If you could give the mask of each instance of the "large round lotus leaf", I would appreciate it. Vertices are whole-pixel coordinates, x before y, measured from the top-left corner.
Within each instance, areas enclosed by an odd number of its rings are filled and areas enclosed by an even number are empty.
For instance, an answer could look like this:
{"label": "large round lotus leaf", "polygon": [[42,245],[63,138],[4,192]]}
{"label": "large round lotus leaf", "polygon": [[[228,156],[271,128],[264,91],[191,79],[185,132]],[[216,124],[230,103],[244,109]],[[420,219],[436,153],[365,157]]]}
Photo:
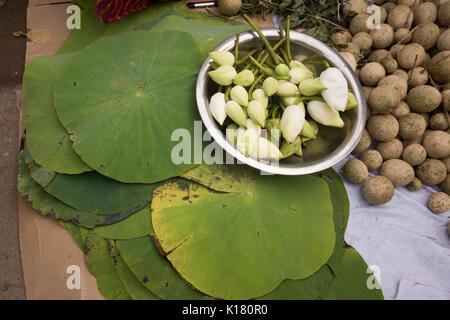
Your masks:
{"label": "large round lotus leaf", "polygon": [[[308,277],[319,269],[328,259],[332,253],[335,242],[332,204],[327,183],[317,176],[263,176],[252,170],[233,175],[240,185],[233,193],[218,193],[200,185],[189,183],[169,183],[155,190],[152,202],[152,223],[157,238],[168,259],[183,278],[199,290],[213,297],[228,299],[246,299],[258,297],[271,292],[285,279],[300,279]],[[227,175],[219,178],[227,179]]]}
{"label": "large round lotus leaf", "polygon": [[252,29],[249,25],[240,23],[231,24],[233,23],[224,24],[223,20],[211,19],[187,19],[181,16],[171,15],[165,18],[155,25],[149,24],[140,25],[140,29],[147,29],[151,27],[151,31],[163,31],[168,30],[188,32],[195,40],[197,42],[198,46],[205,55],[214,48],[221,42],[234,34]]}
{"label": "large round lotus leaf", "polygon": [[17,186],[18,190],[30,203],[30,205],[44,215],[67,221],[71,221],[83,227],[92,228],[98,225],[105,225],[115,223],[128,217],[132,212],[119,213],[114,215],[104,216],[80,211],[68,206],[50,195],[37,183],[30,177],[29,171],[24,159],[23,152],[20,152],[18,157],[19,163],[18,185]]}
{"label": "large round lotus leaf", "polygon": [[85,242],[85,252],[87,265],[90,271],[96,278],[98,288],[100,292],[106,299],[115,300],[129,300],[131,298],[122,282],[120,277],[114,266],[113,261],[108,246],[108,241],[91,231],[88,235]]}
{"label": "large round lotus leaf", "polygon": [[110,251],[111,257],[113,260],[113,264],[124,286],[132,299],[139,300],[158,300],[160,299],[144,286],[139,281],[130,270],[123,260],[117,248],[116,244],[114,240],[108,240],[108,244]]}
{"label": "large round lotus leaf", "polygon": [[92,170],[89,166],[85,164],[73,150],[71,141],[68,133],[58,120],[53,103],[53,89],[56,78],[63,66],[74,54],[65,54],[56,56],[45,56],[33,58],[26,66],[23,79],[23,86],[25,103],[24,107],[23,120],[26,129],[27,147],[34,160],[40,165],[57,172],[73,174],[76,174]]}
{"label": "large round lotus leaf", "polygon": [[130,269],[143,285],[159,297],[163,299],[174,300],[193,300],[206,298],[203,294],[189,286],[180,276],[171,265],[168,260],[161,256],[151,238],[148,236],[129,240],[121,240],[117,241],[117,245],[123,259]]}
{"label": "large round lotus leaf", "polygon": [[171,158],[171,151],[178,141],[171,141],[172,133],[177,129],[186,129],[193,133],[194,120],[198,118],[195,100],[195,90],[196,76],[201,63],[202,57],[193,39],[188,34],[180,32],[155,32],[138,31],[102,38],[79,52],[66,63],[56,82],[54,93],[55,107],[59,118],[64,126],[73,137],[73,148],[88,165],[104,175],[123,182],[136,182],[149,183],[176,176],[193,167],[193,164],[175,164]]}

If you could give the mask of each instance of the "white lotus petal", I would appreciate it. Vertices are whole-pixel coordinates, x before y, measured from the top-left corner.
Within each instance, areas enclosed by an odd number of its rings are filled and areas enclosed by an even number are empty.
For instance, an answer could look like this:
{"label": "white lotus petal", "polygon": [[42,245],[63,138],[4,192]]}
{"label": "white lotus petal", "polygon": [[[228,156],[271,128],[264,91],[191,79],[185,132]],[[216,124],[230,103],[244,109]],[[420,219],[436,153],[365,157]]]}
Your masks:
{"label": "white lotus petal", "polygon": [[286,108],[283,112],[280,122],[280,128],[283,136],[285,140],[289,142],[293,142],[297,137],[301,131],[304,125],[305,117],[305,113],[302,108],[297,105],[291,105]]}
{"label": "white lotus petal", "polygon": [[309,115],[317,122],[325,126],[342,127],[344,126],[344,123],[340,116],[338,111],[337,111],[326,103],[321,101],[310,101],[307,106],[307,110]]}
{"label": "white lotus petal", "polygon": [[320,77],[320,81],[327,89],[322,91],[321,94],[324,99],[327,103],[331,107],[338,111],[344,111],[347,103],[348,95],[348,85],[346,80],[344,76],[340,70],[334,67],[330,67],[321,73]]}
{"label": "white lotus petal", "polygon": [[210,111],[215,120],[222,126],[227,116],[225,109],[225,95],[222,93],[218,92],[212,96],[209,105]]}

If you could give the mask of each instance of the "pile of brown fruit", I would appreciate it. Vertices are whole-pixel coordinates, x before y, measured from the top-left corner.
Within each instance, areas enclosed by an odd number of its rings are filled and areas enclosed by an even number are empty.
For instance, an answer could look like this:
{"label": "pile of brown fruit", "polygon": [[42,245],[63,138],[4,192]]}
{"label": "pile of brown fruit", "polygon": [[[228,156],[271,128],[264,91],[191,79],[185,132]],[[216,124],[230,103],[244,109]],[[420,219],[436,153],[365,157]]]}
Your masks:
{"label": "pile of brown fruit", "polygon": [[[418,0],[378,1],[371,3],[350,0],[344,9],[354,11],[358,14],[351,20],[348,30],[335,33],[330,37],[343,57],[355,71],[362,83],[368,106],[368,117],[365,131],[353,154],[358,155],[360,159],[350,159],[343,168],[343,175],[350,182],[359,184],[363,182],[362,191],[363,196],[370,204],[377,205],[386,203],[392,199],[394,192],[394,187],[405,186],[411,191],[418,191],[423,185],[438,186],[442,190],[431,195],[428,202],[429,209],[435,213],[441,213],[450,210],[450,116],[450,0],[422,1]],[[381,15],[381,24],[379,29],[369,29],[366,23],[370,16],[365,12],[370,4],[378,4]],[[379,175],[368,178],[368,172],[379,169]],[[375,149],[369,149],[374,139],[377,143]]]}

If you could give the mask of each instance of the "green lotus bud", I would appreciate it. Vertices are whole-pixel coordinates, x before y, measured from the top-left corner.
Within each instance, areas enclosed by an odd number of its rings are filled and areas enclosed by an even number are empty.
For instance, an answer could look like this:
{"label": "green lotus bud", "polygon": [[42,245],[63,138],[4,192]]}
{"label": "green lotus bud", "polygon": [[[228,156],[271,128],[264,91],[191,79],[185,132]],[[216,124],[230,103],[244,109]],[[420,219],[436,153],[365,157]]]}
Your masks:
{"label": "green lotus bud", "polygon": [[226,105],[225,99],[225,95],[222,93],[218,92],[212,96],[209,105],[210,111],[215,120],[221,125],[222,125],[226,118],[225,103]]}
{"label": "green lotus bud", "polygon": [[286,158],[296,153],[300,150],[300,156],[301,154],[301,139],[298,135],[294,140],[293,142],[289,143],[288,141],[284,140],[283,141],[280,150],[282,154],[282,158]]}
{"label": "green lotus bud", "polygon": [[281,100],[284,105],[287,106],[295,104],[296,99],[297,101],[298,96],[292,96],[290,97],[281,97]]}
{"label": "green lotus bud", "polygon": [[350,110],[358,106],[358,103],[354,95],[350,92],[348,92],[348,96],[347,103],[345,108],[345,112],[346,111]]}
{"label": "green lotus bud", "polygon": [[313,101],[308,102],[307,108],[309,115],[316,121],[321,124],[326,126],[339,127],[343,127],[344,123],[340,116],[338,111],[330,106],[326,103],[321,101]]}
{"label": "green lotus bud", "polygon": [[226,114],[238,125],[245,128],[247,127],[246,117],[244,112],[242,108],[239,104],[232,100],[231,100],[227,102],[225,106]]}
{"label": "green lotus bud", "polygon": [[289,66],[291,69],[299,67],[297,68],[307,68],[304,65],[304,64],[297,60],[293,60],[289,62]]}
{"label": "green lotus bud", "polygon": [[257,154],[259,159],[273,159],[277,160],[281,158],[283,153],[279,152],[281,151],[277,148],[278,147],[268,140],[262,137],[258,137],[258,150]]}
{"label": "green lotus bud", "polygon": [[302,81],[299,85],[299,89],[301,94],[305,96],[310,96],[318,94],[322,91],[326,89],[328,89],[320,82],[319,78],[316,78],[312,79],[306,79]]}
{"label": "green lotus bud", "polygon": [[242,106],[247,107],[249,98],[248,99],[248,94],[246,90],[243,86],[237,85],[238,86],[234,86],[230,91],[230,99],[238,103]]}
{"label": "green lotus bud", "polygon": [[255,123],[262,127],[264,126],[265,122],[265,115],[266,117],[265,109],[259,101],[255,100],[249,102],[247,109],[248,114],[251,120]]}
{"label": "green lotus bud", "polygon": [[285,64],[281,64],[283,63],[279,64],[278,64],[275,69],[275,73],[279,75],[284,76],[288,75],[289,71],[289,67]]}
{"label": "green lotus bud", "polygon": [[208,53],[210,57],[214,60],[214,62],[220,66],[229,65],[229,66],[233,66],[235,61],[235,57],[234,56],[231,52],[225,51],[214,51]]}
{"label": "green lotus bud", "polygon": [[284,80],[279,80],[278,82],[277,95],[281,96],[282,97],[286,97],[295,96],[299,94],[299,90],[297,86],[294,84],[288,81]]}
{"label": "green lotus bud", "polygon": [[268,104],[268,95],[267,97],[263,89],[257,89],[253,91],[252,96],[253,99],[256,100],[261,103],[261,105],[265,108],[267,108]]}
{"label": "green lotus bud", "polygon": [[275,94],[277,91],[278,86],[278,82],[275,78],[271,77],[269,77],[265,79],[263,83],[263,89],[265,93],[267,96],[271,96]]}
{"label": "green lotus bud", "polygon": [[233,124],[228,125],[226,129],[226,139],[232,143],[234,145],[232,146],[236,146],[237,140],[237,136],[238,128],[239,128],[236,124],[232,123]]}
{"label": "green lotus bud", "polygon": [[284,138],[288,142],[294,142],[297,137],[300,133],[303,128],[305,119],[305,114],[299,106],[295,105],[291,105],[286,108],[283,112],[280,122],[280,127],[282,134]]}
{"label": "green lotus bud", "polygon": [[236,142],[236,146],[237,150],[246,156],[248,156],[248,142],[249,138],[247,134],[246,133],[246,129],[239,127],[239,129],[237,131]]}
{"label": "green lotus bud", "polygon": [[250,86],[254,81],[255,80],[253,72],[247,69],[237,73],[237,74],[233,79],[233,83],[237,85],[240,85],[246,87],[246,86]]}
{"label": "green lotus bud", "polygon": [[247,119],[247,128],[246,132],[248,147],[248,155],[254,158],[258,158],[258,139],[260,136],[261,131],[261,127],[253,122],[251,119]]}
{"label": "green lotus bud", "polygon": [[316,122],[312,120],[305,120],[304,126],[300,134],[301,134],[302,137],[310,138],[311,139],[315,139],[317,135],[318,131],[318,126]]}
{"label": "green lotus bud", "polygon": [[313,73],[305,67],[303,68],[297,67],[291,69],[288,74],[290,76],[290,80],[289,81],[295,84],[298,84],[302,82],[303,80],[312,78],[313,77]]}
{"label": "green lotus bud", "polygon": [[231,85],[233,79],[236,75],[236,71],[232,66],[228,65],[224,65],[212,71],[209,71],[208,74],[212,79],[215,82],[220,85],[225,86]]}

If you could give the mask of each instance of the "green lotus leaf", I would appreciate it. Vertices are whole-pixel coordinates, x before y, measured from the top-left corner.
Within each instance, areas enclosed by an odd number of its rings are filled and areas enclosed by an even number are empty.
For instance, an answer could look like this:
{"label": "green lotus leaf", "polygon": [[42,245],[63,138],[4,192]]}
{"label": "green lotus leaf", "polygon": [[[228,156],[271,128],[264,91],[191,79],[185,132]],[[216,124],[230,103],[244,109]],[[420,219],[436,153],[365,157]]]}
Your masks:
{"label": "green lotus leaf", "polygon": [[248,299],[258,297],[271,292],[285,279],[303,279],[317,271],[328,259],[332,253],[335,242],[333,211],[327,183],[317,176],[269,176],[255,175],[253,171],[249,171],[248,175],[240,178],[241,187],[235,189],[241,191],[230,193],[218,193],[200,185],[189,183],[169,183],[155,190],[152,202],[152,223],[157,238],[168,259],[184,279],[202,292],[216,298],[233,299]]}
{"label": "green lotus leaf", "polygon": [[179,141],[171,141],[171,135],[177,129],[183,129],[193,133],[194,122],[198,117],[195,99],[195,86],[196,74],[203,59],[193,39],[186,33],[169,31],[165,32],[137,31],[102,38],[79,52],[66,63],[56,82],[54,92],[54,103],[60,121],[73,138],[73,149],[89,166],[104,175],[122,182],[152,183],[176,176],[195,166],[191,164],[175,164],[171,157],[172,149]]}
{"label": "green lotus leaf", "polygon": [[331,282],[329,287],[321,299],[334,300],[378,300],[383,299],[383,295],[381,289],[375,289],[377,288],[370,289],[367,284],[370,275],[367,271],[367,265],[363,259],[355,249],[351,248],[345,249],[339,269],[335,270],[335,279]]}
{"label": "green lotus leaf", "polygon": [[[206,25],[205,30],[212,24],[219,24],[227,26],[241,23],[231,20],[212,16],[189,9],[181,2],[153,3],[149,8],[132,13],[113,23],[107,24],[100,22],[95,13],[95,4],[81,1],[75,1],[73,2],[81,7],[81,29],[76,29],[72,30],[70,36],[64,41],[57,54],[80,50],[99,38],[103,36],[118,34],[120,33],[134,31],[141,27],[147,30],[157,24],[165,18],[169,16],[179,16],[193,20],[198,19],[205,22]],[[186,29],[181,29],[181,31],[186,31]],[[217,41],[216,45],[221,42]]]}
{"label": "green lotus leaf", "polygon": [[97,226],[94,231],[101,236],[108,239],[132,239],[148,235],[153,232],[150,219],[150,207],[146,207],[123,220],[114,224],[103,226]]}
{"label": "green lotus leaf", "polygon": [[65,54],[56,56],[43,56],[33,58],[27,65],[24,72],[23,83],[24,98],[25,102],[23,116],[23,120],[26,130],[27,144],[27,148],[34,160],[40,165],[57,172],[72,174],[76,174],[92,170],[89,166],[85,164],[73,150],[71,141],[69,135],[58,119],[53,104],[53,89],[56,78],[63,66],[73,54]]}
{"label": "green lotus leaf", "polygon": [[128,217],[132,212],[119,213],[114,215],[104,216],[106,215],[98,215],[77,210],[63,203],[49,194],[37,183],[31,178],[27,165],[25,164],[23,151],[21,151],[18,156],[19,164],[18,183],[17,187],[19,192],[29,201],[32,207],[40,212],[41,214],[66,221],[71,221],[81,226],[88,228],[92,228],[98,225],[103,225],[115,223]]}
{"label": "green lotus leaf", "polygon": [[69,221],[60,220],[59,223],[61,226],[68,230],[74,239],[77,244],[84,253],[85,249],[85,243],[87,236],[89,232],[89,229],[82,227],[80,227],[73,223]]}
{"label": "green lotus leaf", "polygon": [[123,259],[130,269],[143,285],[159,297],[163,299],[174,300],[194,300],[206,298],[204,295],[187,284],[174,269],[168,260],[161,256],[152,239],[148,236],[138,238],[129,240],[121,240],[117,241],[117,246]]}
{"label": "green lotus leaf", "polygon": [[203,54],[205,55],[214,48],[221,42],[231,36],[241,32],[252,29],[249,25],[240,23],[227,23],[222,19],[219,20],[211,18],[205,19],[190,19],[175,15],[170,15],[165,18],[155,25],[147,24],[142,25],[138,28],[144,30],[150,27],[152,31],[164,31],[168,30],[179,31],[183,31],[187,32],[194,38]]}
{"label": "green lotus leaf", "polygon": [[78,210],[93,213],[100,215],[109,215],[129,212],[130,214],[138,211],[150,203],[153,191],[158,187],[171,180],[167,180],[150,184],[140,184],[122,183],[113,179],[104,176],[96,172],[87,172],[82,174],[74,175],[49,173],[48,169],[37,166],[32,162],[28,164],[32,178],[41,185],[47,193],[68,205]]}
{"label": "green lotus leaf", "polygon": [[100,292],[106,299],[115,300],[129,300],[131,298],[119,275],[114,266],[113,260],[110,253],[108,245],[108,241],[95,233],[95,232],[90,231],[86,238],[85,245],[86,262],[90,271],[96,278],[97,285]]}
{"label": "green lotus leaf", "polygon": [[113,261],[114,268],[115,268],[124,286],[132,299],[139,300],[158,300],[160,299],[144,286],[139,281],[130,270],[122,258],[114,240],[108,240],[108,244],[110,251],[111,257]]}

